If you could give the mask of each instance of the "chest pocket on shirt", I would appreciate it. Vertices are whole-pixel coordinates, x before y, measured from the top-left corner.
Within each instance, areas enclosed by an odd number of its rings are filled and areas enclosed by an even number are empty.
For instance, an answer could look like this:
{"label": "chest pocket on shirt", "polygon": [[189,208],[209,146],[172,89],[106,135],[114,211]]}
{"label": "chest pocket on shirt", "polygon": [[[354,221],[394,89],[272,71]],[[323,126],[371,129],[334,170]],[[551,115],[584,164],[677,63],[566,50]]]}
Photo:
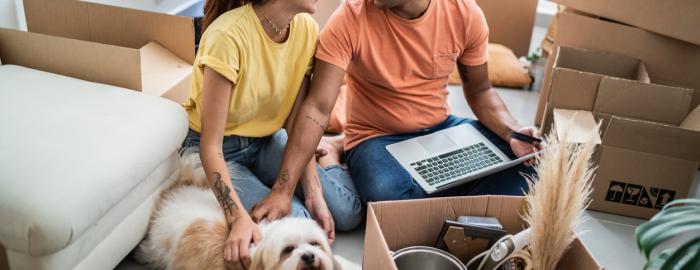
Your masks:
{"label": "chest pocket on shirt", "polygon": [[432,79],[438,79],[448,77],[451,72],[452,72],[456,65],[456,59],[458,53],[442,53],[438,54],[433,54],[433,70]]}

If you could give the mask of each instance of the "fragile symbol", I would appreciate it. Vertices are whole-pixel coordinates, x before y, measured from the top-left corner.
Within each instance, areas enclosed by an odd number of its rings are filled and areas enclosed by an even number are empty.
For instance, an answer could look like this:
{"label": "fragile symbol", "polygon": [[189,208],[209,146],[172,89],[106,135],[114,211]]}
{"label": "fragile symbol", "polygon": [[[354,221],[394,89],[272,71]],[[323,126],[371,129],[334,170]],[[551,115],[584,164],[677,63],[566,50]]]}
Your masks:
{"label": "fragile symbol", "polygon": [[639,185],[628,184],[625,190],[625,194],[623,197],[623,203],[628,204],[637,205],[638,202],[640,198],[640,194],[643,187]]}

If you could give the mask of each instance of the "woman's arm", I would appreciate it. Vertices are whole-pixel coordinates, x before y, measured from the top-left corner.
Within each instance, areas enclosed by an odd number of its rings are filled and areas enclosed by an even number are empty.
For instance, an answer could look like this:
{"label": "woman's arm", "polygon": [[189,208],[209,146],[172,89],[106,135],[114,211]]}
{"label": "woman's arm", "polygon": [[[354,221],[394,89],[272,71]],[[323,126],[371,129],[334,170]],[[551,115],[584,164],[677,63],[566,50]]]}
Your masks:
{"label": "woman's arm", "polygon": [[225,215],[227,223],[231,229],[224,248],[224,258],[229,268],[238,269],[246,269],[250,262],[250,258],[248,248],[251,240],[257,242],[261,238],[257,227],[246,212],[233,188],[224,159],[222,149],[225,125],[227,120],[228,110],[233,83],[209,67],[205,67],[203,79],[203,94],[201,108],[201,132],[200,155],[205,172],[210,185]]}

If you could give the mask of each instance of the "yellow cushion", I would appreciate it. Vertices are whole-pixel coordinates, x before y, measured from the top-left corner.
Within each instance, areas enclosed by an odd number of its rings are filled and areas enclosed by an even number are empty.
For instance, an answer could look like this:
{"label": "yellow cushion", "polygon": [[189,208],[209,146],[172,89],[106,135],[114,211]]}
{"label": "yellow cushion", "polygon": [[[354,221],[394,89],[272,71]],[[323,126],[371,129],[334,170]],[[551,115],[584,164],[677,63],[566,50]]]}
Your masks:
{"label": "yellow cushion", "polygon": [[[488,44],[488,69],[489,79],[493,86],[498,86],[520,88],[530,85],[532,81],[532,79],[527,69],[522,66],[511,49],[499,44]],[[461,83],[457,69],[456,68],[450,76],[448,83],[454,85],[460,85]]]}

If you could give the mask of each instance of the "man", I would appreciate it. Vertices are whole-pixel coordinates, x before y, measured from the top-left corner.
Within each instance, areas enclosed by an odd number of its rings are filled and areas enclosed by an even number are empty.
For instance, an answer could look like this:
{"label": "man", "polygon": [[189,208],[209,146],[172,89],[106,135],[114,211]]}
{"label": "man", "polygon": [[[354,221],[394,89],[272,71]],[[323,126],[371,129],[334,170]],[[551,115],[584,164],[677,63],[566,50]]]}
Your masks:
{"label": "man", "polygon": [[[347,118],[345,147],[347,164],[363,202],[427,197],[426,193],[413,181],[411,177],[385,149],[387,145],[461,124],[472,124],[505,152],[520,157],[538,150],[536,146],[509,138],[512,130],[538,137],[538,132],[533,128],[522,128],[510,114],[488,80],[487,59],[488,28],[483,13],[473,0],[347,0],[336,11],[321,34],[316,53],[316,63],[310,91],[295,121],[297,128],[291,134],[276,186],[278,190],[294,189],[293,180],[299,178],[306,162],[311,158],[325,128],[342,80],[346,71],[348,76]],[[519,171],[531,172],[523,165],[461,186],[436,196],[493,194],[520,195],[528,186]],[[450,115],[447,99],[447,80],[456,62],[461,76],[466,99],[479,121],[458,118]],[[267,198],[268,208],[274,207],[282,192],[274,192]],[[264,210],[256,214],[264,217]]]}

